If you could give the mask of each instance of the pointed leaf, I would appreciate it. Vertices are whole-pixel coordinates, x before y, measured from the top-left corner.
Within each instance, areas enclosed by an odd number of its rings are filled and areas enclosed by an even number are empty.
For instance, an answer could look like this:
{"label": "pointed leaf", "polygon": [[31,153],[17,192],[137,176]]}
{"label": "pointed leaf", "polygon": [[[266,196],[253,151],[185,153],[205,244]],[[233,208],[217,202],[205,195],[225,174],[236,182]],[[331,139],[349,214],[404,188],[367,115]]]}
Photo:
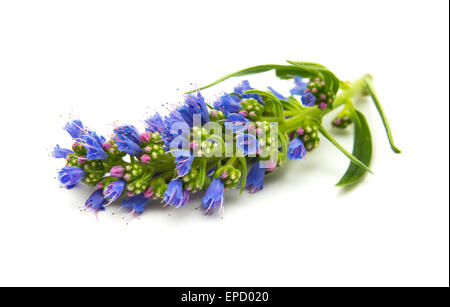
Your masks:
{"label": "pointed leaf", "polygon": [[[369,167],[371,161],[372,153],[372,143],[370,130],[366,120],[363,114],[355,109],[354,116],[354,141],[353,150],[352,154],[362,162]],[[366,174],[366,170],[358,166],[351,162],[344,175],[336,185],[337,186],[344,186],[356,183],[358,181]]]}
{"label": "pointed leaf", "polygon": [[394,144],[392,133],[389,123],[380,103],[378,97],[376,93],[371,79],[366,79],[365,82],[366,88],[370,95],[373,101],[382,120],[386,131],[391,148],[395,153],[401,153],[401,150],[397,148]]}

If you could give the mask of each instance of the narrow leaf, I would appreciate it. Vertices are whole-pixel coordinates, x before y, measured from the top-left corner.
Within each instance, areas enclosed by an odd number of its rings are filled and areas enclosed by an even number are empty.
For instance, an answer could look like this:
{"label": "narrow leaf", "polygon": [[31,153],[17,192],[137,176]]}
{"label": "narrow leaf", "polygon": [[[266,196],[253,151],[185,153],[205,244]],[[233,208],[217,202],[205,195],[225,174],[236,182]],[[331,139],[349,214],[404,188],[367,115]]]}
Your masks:
{"label": "narrow leaf", "polygon": [[242,166],[242,178],[240,191],[241,195],[245,188],[247,176],[247,162],[245,158],[246,157],[238,157],[239,160]]}
{"label": "narrow leaf", "polygon": [[337,142],[325,128],[321,125],[319,125],[319,131],[335,146],[343,153],[354,163],[360,167],[371,173],[373,172],[362,162],[357,158],[351,154]]}
{"label": "narrow leaf", "polygon": [[198,189],[200,190],[203,188],[206,176],[207,159],[202,159],[201,161],[199,173],[198,184]]}
{"label": "narrow leaf", "polygon": [[[354,115],[354,139],[353,150],[352,154],[362,162],[369,167],[371,161],[372,153],[372,143],[370,129],[364,116],[361,112],[355,110]],[[344,175],[336,185],[337,186],[344,186],[356,183],[357,181],[361,179],[366,172],[366,170],[358,166],[351,162]]]}
{"label": "narrow leaf", "polygon": [[372,80],[366,78],[365,82],[366,88],[370,95],[383,122],[390,145],[392,150],[396,153],[401,153],[401,150],[397,148],[394,144],[392,133],[389,123],[381,105],[378,98],[373,85]]}
{"label": "narrow leaf", "polygon": [[281,103],[279,99],[271,93],[263,91],[257,90],[249,90],[244,93],[246,94],[257,94],[261,96],[263,96],[267,98],[267,102],[273,105],[275,109],[275,113],[277,117],[281,117],[283,113],[283,108]]}

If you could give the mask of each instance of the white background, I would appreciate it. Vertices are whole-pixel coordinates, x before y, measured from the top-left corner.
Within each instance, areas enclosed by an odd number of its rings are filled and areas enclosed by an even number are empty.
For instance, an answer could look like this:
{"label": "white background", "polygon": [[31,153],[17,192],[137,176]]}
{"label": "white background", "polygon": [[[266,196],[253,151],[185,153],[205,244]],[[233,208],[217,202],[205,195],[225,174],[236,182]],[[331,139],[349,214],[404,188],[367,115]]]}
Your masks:
{"label": "white background", "polygon": [[[449,174],[448,1],[88,1],[0,1],[1,204],[0,211],[0,285],[119,286],[448,286],[449,280]],[[254,195],[227,192],[224,218],[203,216],[198,209],[198,197],[191,205],[176,211],[161,208],[158,202],[151,203],[141,219],[130,221],[126,212],[117,212],[118,206],[99,214],[100,223],[91,215],[79,211],[91,189],[79,188],[69,191],[60,188],[54,177],[64,161],[51,159],[48,154],[55,144],[70,146],[70,138],[61,128],[71,116],[79,117],[90,127],[108,136],[115,120],[143,128],[142,119],[166,102],[181,102],[181,92],[212,81],[223,74],[252,65],[283,62],[288,59],[321,62],[343,79],[352,80],[367,72],[372,73],[396,140],[403,153],[397,156],[390,151],[381,122],[372,103],[365,99],[358,104],[369,120],[374,140],[373,174],[351,190],[333,187],[348,165],[347,159],[326,141],[303,161],[291,163],[266,180],[265,190]],[[248,77],[254,87],[274,86],[286,94],[292,82],[276,80],[273,73]],[[210,102],[224,89],[229,91],[239,80],[235,79],[203,92]],[[351,130],[338,135],[339,140],[351,150]]]}

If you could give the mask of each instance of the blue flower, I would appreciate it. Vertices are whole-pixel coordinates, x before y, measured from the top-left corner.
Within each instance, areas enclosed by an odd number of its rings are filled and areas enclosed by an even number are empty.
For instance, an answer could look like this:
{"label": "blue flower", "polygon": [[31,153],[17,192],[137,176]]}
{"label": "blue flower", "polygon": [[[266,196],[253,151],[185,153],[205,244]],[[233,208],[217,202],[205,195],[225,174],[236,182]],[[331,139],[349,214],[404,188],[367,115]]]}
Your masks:
{"label": "blue flower", "polygon": [[226,114],[231,113],[237,113],[242,107],[239,103],[241,99],[237,96],[233,94],[224,94],[213,104],[214,108]]}
{"label": "blue flower", "polygon": [[73,188],[77,183],[85,177],[85,173],[81,168],[77,167],[63,167],[58,173],[58,177],[59,181],[63,184],[63,186],[69,189]]}
{"label": "blue flower", "polygon": [[73,139],[77,139],[82,135],[84,131],[84,127],[81,121],[79,120],[74,120],[74,121],[66,123],[66,124],[63,129],[67,131],[71,136]]}
{"label": "blue flower", "polygon": [[103,195],[103,191],[102,189],[98,189],[90,195],[90,197],[86,200],[85,205],[86,207],[91,208],[96,211],[101,211],[105,210],[104,204],[105,206],[106,202],[106,201]]}
{"label": "blue flower", "polygon": [[141,142],[139,137],[139,133],[135,127],[131,125],[126,125],[124,126],[117,127],[113,130],[116,136],[116,142],[118,149],[130,155],[134,156],[138,156],[142,152],[142,148],[139,146]]}
{"label": "blue flower", "polygon": [[86,159],[91,160],[98,159],[105,160],[107,155],[106,154],[102,147],[105,142],[106,141],[104,137],[100,136],[98,136],[94,131],[90,131],[86,133],[81,137],[83,145],[86,149],[87,154],[86,155]]}
{"label": "blue flower", "polygon": [[225,128],[237,133],[241,133],[246,130],[249,123],[249,120],[245,118],[244,114],[238,113],[234,113],[227,115],[225,122]]}
{"label": "blue flower", "polygon": [[149,200],[149,198],[145,197],[145,193],[142,193],[124,200],[122,202],[122,207],[132,207],[134,212],[139,214],[143,212],[144,208],[147,204]]}
{"label": "blue flower", "polygon": [[305,156],[306,150],[303,141],[298,138],[294,138],[290,143],[288,148],[287,155],[290,160],[296,160],[301,159]]}
{"label": "blue flower", "polygon": [[104,190],[104,194],[106,199],[108,200],[108,204],[112,203],[114,201],[122,194],[124,190],[127,182],[122,179],[118,180],[113,182],[107,185],[107,186]]}
{"label": "blue flower", "polygon": [[216,178],[212,180],[212,181],[204,195],[202,199],[202,206],[204,210],[205,214],[212,214],[217,207],[221,209],[223,208],[224,200],[224,184],[220,178]]}
{"label": "blue flower", "polygon": [[304,82],[303,81],[302,77],[298,76],[296,76],[294,77],[295,87],[290,90],[290,93],[293,95],[300,95],[300,96],[304,95],[305,91],[307,87],[308,83]]}
{"label": "blue flower", "polygon": [[156,113],[156,114],[149,118],[145,120],[145,122],[147,126],[146,131],[154,132],[158,132],[161,133],[161,132],[164,128],[164,122],[162,118],[159,114],[160,113]]}
{"label": "blue flower", "polygon": [[56,158],[62,158],[66,159],[67,155],[71,153],[73,153],[73,151],[69,149],[62,148],[58,145],[56,145],[53,151],[53,156]]}
{"label": "blue flower", "polygon": [[201,117],[201,124],[205,124],[205,123],[209,122],[209,113],[204,98],[199,91],[196,95],[190,94],[185,97],[185,101],[183,105],[176,109],[179,113],[187,124],[191,127],[193,127],[193,115],[198,113]]}
{"label": "blue flower", "polygon": [[306,106],[311,107],[315,105],[317,98],[310,92],[308,92],[302,96],[301,99],[303,105]]}
{"label": "blue flower", "polygon": [[253,90],[253,89],[250,85],[248,80],[244,80],[239,85],[234,88],[234,92],[238,94],[243,98],[252,98],[256,100],[260,103],[264,103],[261,96],[256,94],[245,94],[243,93],[249,90]]}
{"label": "blue flower", "polygon": [[246,183],[246,187],[245,187],[250,193],[254,193],[258,191],[263,189],[264,183],[264,177],[266,169],[260,167],[260,161],[258,161],[258,162],[254,164],[247,176]]}
{"label": "blue flower", "polygon": [[258,147],[258,143],[256,138],[254,135],[248,134],[239,134],[236,138],[236,144],[244,155],[255,155],[257,151]]}
{"label": "blue flower", "polygon": [[287,98],[283,96],[283,95],[276,91],[271,87],[269,85],[268,89],[272,92],[274,96],[281,100],[286,100]]}
{"label": "blue flower", "polygon": [[175,153],[175,161],[177,165],[176,168],[178,176],[182,177],[189,173],[192,163],[194,159],[194,156],[190,154],[190,152],[186,150],[176,150]]}
{"label": "blue flower", "polygon": [[181,180],[177,179],[174,179],[169,183],[165,193],[164,194],[163,200],[166,204],[171,206],[177,208],[184,206],[189,200],[190,195],[188,191],[184,190],[183,189]]}

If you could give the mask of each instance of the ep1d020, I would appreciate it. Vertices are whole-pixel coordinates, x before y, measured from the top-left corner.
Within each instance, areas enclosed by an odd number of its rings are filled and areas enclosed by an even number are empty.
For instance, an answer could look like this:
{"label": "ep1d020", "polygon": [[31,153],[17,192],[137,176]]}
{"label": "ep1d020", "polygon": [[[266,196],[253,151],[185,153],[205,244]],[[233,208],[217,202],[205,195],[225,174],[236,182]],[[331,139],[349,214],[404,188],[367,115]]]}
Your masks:
{"label": "ep1d020", "polygon": [[230,292],[226,292],[225,295],[225,300],[231,302],[237,301],[242,302],[266,302],[269,300],[269,296],[268,292],[250,292],[236,291],[232,291]]}

